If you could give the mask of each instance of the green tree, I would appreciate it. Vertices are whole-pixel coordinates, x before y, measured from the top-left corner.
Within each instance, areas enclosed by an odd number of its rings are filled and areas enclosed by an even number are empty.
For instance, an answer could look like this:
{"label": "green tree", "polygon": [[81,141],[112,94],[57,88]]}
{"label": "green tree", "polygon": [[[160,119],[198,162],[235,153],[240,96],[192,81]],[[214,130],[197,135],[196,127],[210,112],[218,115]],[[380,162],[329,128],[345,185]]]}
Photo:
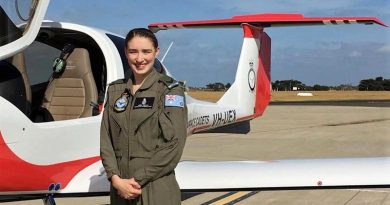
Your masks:
{"label": "green tree", "polygon": [[316,83],[313,87],[313,90],[316,91],[327,91],[331,88],[328,86],[324,86],[317,84]]}
{"label": "green tree", "polygon": [[282,91],[290,91],[294,88],[292,87],[296,87],[300,90],[305,90],[307,86],[300,81],[296,80],[281,80],[283,81],[276,80],[276,81],[272,83],[272,86],[273,90]]}
{"label": "green tree", "polygon": [[382,84],[385,91],[390,91],[390,79],[385,79]]}
{"label": "green tree", "polygon": [[377,77],[374,79],[367,79],[361,80],[358,87],[359,87],[359,90],[364,91],[377,91],[390,90],[389,85],[389,79],[385,79],[382,77]]}
{"label": "green tree", "polygon": [[229,84],[228,82],[225,86],[226,89],[229,89],[231,86],[230,82]]}
{"label": "green tree", "polygon": [[222,83],[218,82],[216,83],[208,83],[210,84],[206,85],[206,89],[215,90],[213,91],[218,91],[225,90],[225,85]]}

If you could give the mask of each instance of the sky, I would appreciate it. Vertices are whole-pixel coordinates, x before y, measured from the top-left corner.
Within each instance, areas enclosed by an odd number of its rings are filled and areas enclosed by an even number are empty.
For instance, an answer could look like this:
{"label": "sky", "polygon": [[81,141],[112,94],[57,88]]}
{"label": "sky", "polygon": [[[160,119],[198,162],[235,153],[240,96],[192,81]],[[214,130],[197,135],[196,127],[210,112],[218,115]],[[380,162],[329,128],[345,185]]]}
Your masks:
{"label": "sky", "polygon": [[[375,16],[390,26],[390,2],[386,0],[275,0],[134,0],[117,0],[113,1],[101,0],[51,0],[45,19],[76,23],[99,28],[125,36],[130,29],[138,27],[147,27],[148,24],[160,22],[202,20],[229,18],[236,15],[263,13],[300,13],[307,17],[356,16]],[[342,84],[358,85],[360,80],[381,76],[390,79],[390,28],[374,25],[369,26],[361,25],[342,25],[340,26],[321,26],[278,28],[269,28],[264,30],[272,38],[271,76],[272,81],[293,79],[298,80],[307,85],[315,84],[336,86]],[[174,43],[164,62],[167,67],[177,80],[186,80],[189,86],[201,87],[213,82],[233,83],[242,44],[242,29],[182,29],[177,30],[160,31],[156,34],[159,40],[162,58],[170,43]]]}

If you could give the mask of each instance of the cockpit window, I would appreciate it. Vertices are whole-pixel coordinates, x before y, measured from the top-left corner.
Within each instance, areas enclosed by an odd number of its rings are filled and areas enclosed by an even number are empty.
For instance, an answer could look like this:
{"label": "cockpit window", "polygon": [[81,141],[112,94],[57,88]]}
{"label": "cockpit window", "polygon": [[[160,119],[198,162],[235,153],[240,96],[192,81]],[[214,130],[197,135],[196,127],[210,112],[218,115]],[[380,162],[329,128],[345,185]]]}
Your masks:
{"label": "cockpit window", "polygon": [[124,52],[125,42],[124,38],[119,37],[114,35],[108,34],[107,35],[112,41],[116,47],[120,55],[122,62],[124,75],[126,76],[130,74],[130,69],[127,63],[127,61],[126,56]]}
{"label": "cockpit window", "polygon": [[[38,0],[0,0],[0,46],[5,45],[23,36],[25,32],[29,27],[30,23],[35,12],[35,9],[37,5]],[[17,27],[22,24],[27,24],[22,29]]]}

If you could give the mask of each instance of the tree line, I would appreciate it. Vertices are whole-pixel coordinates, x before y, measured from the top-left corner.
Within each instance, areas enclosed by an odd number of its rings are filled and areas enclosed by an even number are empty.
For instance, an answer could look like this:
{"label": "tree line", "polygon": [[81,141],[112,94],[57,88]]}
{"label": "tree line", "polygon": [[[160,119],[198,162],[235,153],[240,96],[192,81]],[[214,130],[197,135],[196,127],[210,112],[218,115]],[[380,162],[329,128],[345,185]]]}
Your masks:
{"label": "tree line", "polygon": [[369,79],[361,80],[359,85],[358,88],[361,91],[390,91],[390,79],[385,79],[382,77],[378,77],[374,79]]}
{"label": "tree line", "polygon": [[[302,91],[323,91],[336,90],[345,91],[349,90],[370,91],[390,91],[390,79],[385,79],[382,77],[377,77],[374,79],[365,79],[361,80],[358,86],[354,86],[350,84],[343,84],[336,86],[332,86],[322,85],[316,84],[312,86],[306,85],[300,81],[291,79],[292,80],[277,80],[272,83],[272,90],[277,91],[295,91],[293,90]],[[193,87],[189,89],[203,89],[215,91],[224,91],[230,88],[231,84],[229,83],[223,84],[225,83],[217,82],[215,83],[208,83],[205,87],[201,88],[195,88]]]}
{"label": "tree line", "polygon": [[329,86],[325,85],[315,84],[312,86],[306,85],[300,81],[296,80],[280,80],[282,81],[276,80],[278,81],[272,82],[272,87],[273,91],[319,91],[340,90],[345,90],[343,91],[350,90],[357,90],[357,87],[350,84],[344,84],[337,86]]}
{"label": "tree line", "polygon": [[190,89],[200,89],[205,90],[220,91],[224,91],[230,88],[231,84],[229,83],[224,84],[220,82],[215,82],[217,83],[210,83],[205,86],[206,87],[200,88],[194,87],[190,87]]}
{"label": "tree line", "polygon": [[272,82],[272,89],[275,91],[290,91],[294,90],[313,91],[318,91],[341,90],[348,90],[371,91],[390,91],[390,79],[385,79],[382,77],[377,77],[374,79],[365,79],[361,80],[358,86],[354,86],[350,84],[342,84],[338,86],[331,86],[315,84],[316,85],[310,86],[306,85],[300,81],[296,80],[285,80]]}

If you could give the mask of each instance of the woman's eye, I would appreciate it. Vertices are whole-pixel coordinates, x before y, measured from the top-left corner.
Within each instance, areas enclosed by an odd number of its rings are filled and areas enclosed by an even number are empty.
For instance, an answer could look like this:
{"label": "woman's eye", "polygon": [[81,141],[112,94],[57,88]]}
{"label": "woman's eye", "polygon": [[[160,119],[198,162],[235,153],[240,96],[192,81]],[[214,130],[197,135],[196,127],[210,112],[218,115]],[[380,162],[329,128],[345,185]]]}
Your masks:
{"label": "woman's eye", "polygon": [[151,52],[153,51],[149,49],[147,50],[146,50],[141,51],[145,54],[153,53]]}

